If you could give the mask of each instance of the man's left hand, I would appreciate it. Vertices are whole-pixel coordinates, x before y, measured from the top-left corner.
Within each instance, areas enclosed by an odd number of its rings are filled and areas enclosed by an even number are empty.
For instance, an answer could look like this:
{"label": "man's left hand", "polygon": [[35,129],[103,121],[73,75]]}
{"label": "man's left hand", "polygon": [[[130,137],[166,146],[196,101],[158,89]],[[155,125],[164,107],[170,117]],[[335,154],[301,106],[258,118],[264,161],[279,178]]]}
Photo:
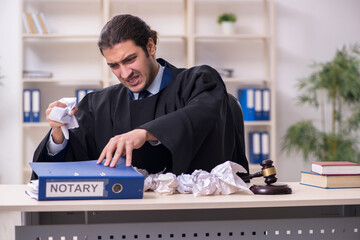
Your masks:
{"label": "man's left hand", "polygon": [[129,132],[112,137],[104,148],[96,164],[101,164],[105,158],[106,160],[103,166],[115,167],[120,158],[126,156],[126,166],[131,166],[132,160],[132,152],[134,149],[138,149],[142,147],[147,140],[157,140],[151,133],[144,129],[136,129]]}

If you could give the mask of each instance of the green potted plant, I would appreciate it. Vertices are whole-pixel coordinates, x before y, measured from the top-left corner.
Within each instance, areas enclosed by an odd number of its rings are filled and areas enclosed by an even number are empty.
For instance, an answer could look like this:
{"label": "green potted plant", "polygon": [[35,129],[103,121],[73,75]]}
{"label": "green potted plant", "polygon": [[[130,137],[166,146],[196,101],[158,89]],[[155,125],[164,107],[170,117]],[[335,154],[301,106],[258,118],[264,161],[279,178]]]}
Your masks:
{"label": "green potted plant", "polygon": [[235,30],[235,23],[237,19],[235,14],[231,13],[222,13],[218,18],[217,22],[222,26],[223,32],[225,35],[229,35],[234,34]]}
{"label": "green potted plant", "polygon": [[[358,131],[360,127],[360,45],[356,44],[348,47],[345,46],[341,49],[337,50],[335,56],[331,61],[323,63],[314,63],[311,67],[315,70],[307,77],[299,80],[297,85],[300,92],[298,99],[299,104],[308,104],[319,110],[320,120],[320,124],[315,121],[310,119],[300,121],[288,128],[282,143],[282,150],[289,152],[294,151],[301,152],[306,160],[311,156],[318,161],[343,161],[360,162],[360,154],[358,146]],[[325,106],[331,109],[331,119],[326,118]]]}

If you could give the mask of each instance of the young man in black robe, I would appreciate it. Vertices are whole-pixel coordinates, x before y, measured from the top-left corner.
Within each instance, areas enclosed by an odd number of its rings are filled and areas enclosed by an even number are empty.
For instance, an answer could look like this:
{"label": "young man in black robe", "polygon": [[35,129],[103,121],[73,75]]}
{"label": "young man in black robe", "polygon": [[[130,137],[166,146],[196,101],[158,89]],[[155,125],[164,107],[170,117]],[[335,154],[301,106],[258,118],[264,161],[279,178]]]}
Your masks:
{"label": "young man in black robe", "polygon": [[[69,130],[69,139],[65,140],[61,128],[64,124],[50,120],[48,117],[53,107],[66,107],[59,101],[51,103],[46,111],[47,119],[52,129],[43,140],[35,151],[33,160],[37,162],[50,161],[77,161],[98,159],[98,164],[114,167],[121,156],[126,156],[126,166],[132,165],[155,174],[165,169],[176,174],[191,173],[198,168],[209,171],[217,165],[229,160],[239,163],[248,170],[243,140],[243,131],[239,135],[238,123],[230,104],[230,100],[223,81],[217,72],[209,66],[200,66],[187,69],[179,69],[164,60],[155,58],[157,39],[157,33],[138,17],[127,15],[119,15],[111,19],[104,27],[101,33],[98,45],[109,66],[121,83],[86,95],[73,111],[80,127]],[[144,94],[149,96],[143,98]]]}

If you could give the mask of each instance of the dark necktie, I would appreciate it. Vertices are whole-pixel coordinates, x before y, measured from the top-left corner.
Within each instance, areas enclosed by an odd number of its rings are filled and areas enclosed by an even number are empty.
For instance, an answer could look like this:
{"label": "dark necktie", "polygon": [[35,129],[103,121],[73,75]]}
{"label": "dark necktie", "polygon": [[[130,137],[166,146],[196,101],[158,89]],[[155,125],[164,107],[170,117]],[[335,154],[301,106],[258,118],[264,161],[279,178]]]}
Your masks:
{"label": "dark necktie", "polygon": [[140,92],[138,98],[138,100],[148,97],[151,93],[149,91],[145,90],[144,90]]}

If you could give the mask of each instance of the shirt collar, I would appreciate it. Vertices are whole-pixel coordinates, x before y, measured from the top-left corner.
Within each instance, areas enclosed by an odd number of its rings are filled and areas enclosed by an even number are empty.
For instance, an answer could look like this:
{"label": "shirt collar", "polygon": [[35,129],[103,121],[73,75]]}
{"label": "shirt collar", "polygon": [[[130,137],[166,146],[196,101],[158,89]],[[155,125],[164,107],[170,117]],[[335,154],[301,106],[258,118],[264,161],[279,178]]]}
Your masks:
{"label": "shirt collar", "polygon": [[[158,62],[159,68],[159,70],[153,82],[152,83],[146,90],[150,92],[151,95],[153,95],[157,94],[160,90],[160,88],[163,76],[164,70],[165,67],[161,65]],[[140,93],[133,93],[134,95],[134,99],[138,99],[138,94]]]}

